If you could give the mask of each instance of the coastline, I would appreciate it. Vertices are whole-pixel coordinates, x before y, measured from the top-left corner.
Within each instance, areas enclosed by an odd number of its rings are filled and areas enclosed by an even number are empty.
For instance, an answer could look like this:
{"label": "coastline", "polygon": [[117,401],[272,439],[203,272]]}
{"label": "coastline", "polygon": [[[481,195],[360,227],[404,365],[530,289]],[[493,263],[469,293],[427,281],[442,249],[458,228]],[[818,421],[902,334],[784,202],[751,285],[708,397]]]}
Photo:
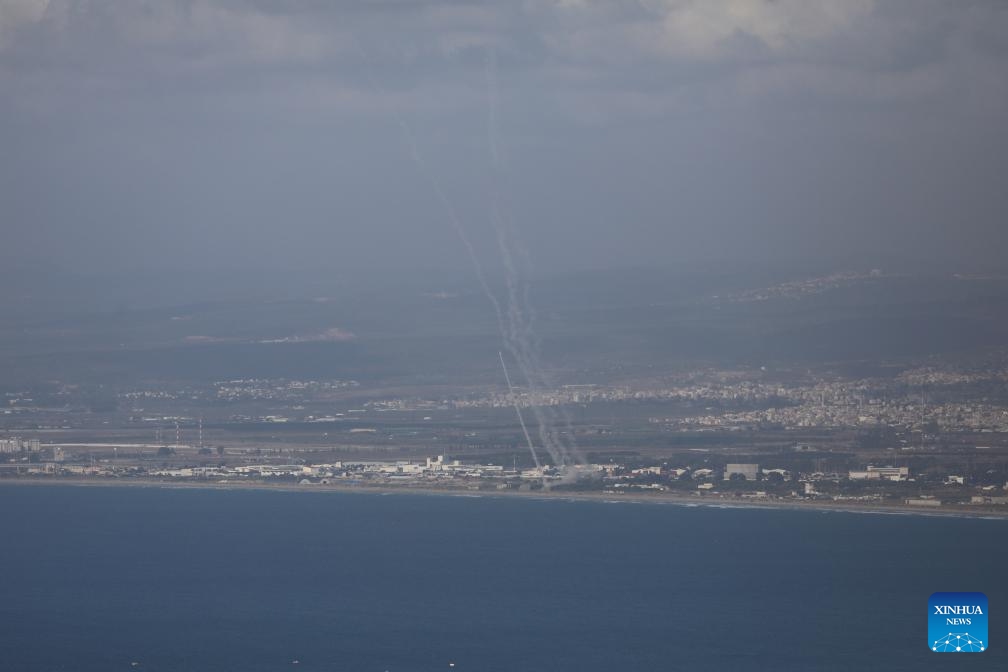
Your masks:
{"label": "coastline", "polygon": [[325,494],[415,495],[478,498],[520,498],[550,501],[643,504],[689,507],[810,511],[890,515],[913,515],[931,517],[962,517],[1008,521],[1008,510],[977,507],[967,507],[923,509],[907,505],[891,504],[864,504],[815,500],[811,501],[756,500],[672,494],[616,494],[600,492],[558,491],[482,491],[454,488],[346,484],[304,485],[291,483],[171,481],[128,479],[116,480],[110,479],[62,478],[55,479],[0,479],[0,486],[25,487],[43,487],[60,486],[77,487],[193,489],[198,490],[291,492]]}

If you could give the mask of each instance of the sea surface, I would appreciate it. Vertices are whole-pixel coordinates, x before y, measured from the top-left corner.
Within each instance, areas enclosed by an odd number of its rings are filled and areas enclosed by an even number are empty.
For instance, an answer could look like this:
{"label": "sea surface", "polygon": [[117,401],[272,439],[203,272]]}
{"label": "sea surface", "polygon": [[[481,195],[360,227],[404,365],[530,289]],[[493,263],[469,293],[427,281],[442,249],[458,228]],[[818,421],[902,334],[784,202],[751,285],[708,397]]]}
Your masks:
{"label": "sea surface", "polygon": [[[134,671],[187,670],[282,671],[572,670],[1008,670],[1008,520],[530,499],[526,498],[64,486],[4,487],[0,487],[0,670]],[[989,650],[979,654],[935,654],[927,648],[927,600],[934,591],[985,591],[991,604]]]}

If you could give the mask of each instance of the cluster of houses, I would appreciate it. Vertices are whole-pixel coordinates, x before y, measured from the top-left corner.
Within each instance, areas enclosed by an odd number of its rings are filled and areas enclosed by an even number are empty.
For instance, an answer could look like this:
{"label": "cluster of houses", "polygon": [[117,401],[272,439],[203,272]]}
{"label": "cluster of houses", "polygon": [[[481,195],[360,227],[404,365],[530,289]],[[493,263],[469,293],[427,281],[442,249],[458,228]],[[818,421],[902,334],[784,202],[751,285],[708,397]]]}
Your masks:
{"label": "cluster of houses", "polygon": [[[780,468],[763,468],[757,463],[728,463],[722,468],[656,465],[632,467],[617,463],[583,465],[564,468],[548,466],[525,469],[467,462],[439,455],[421,460],[372,460],[342,461],[320,464],[295,464],[255,463],[190,466],[160,466],[153,468],[142,463],[125,463],[91,458],[89,463],[76,463],[55,459],[51,462],[5,464],[0,471],[13,475],[37,474],[102,477],[133,477],[175,480],[195,480],[225,483],[247,481],[282,482],[314,485],[362,483],[446,484],[464,482],[468,488],[535,489],[557,483],[578,484],[582,487],[599,487],[605,492],[658,491],[691,489],[698,495],[763,498],[785,497],[815,499],[882,501],[882,490],[845,490],[842,483],[905,483],[913,480],[908,467],[870,465],[863,469],[839,473],[796,473]],[[972,491],[970,500],[959,498],[958,503],[977,505],[1008,505],[1008,498],[1001,495],[1008,487],[986,485]],[[942,505],[936,491],[924,489],[920,495],[904,499],[907,505],[933,507]],[[792,481],[802,483],[788,494],[774,488],[749,492],[737,486],[745,483],[780,484]],[[950,473],[943,482],[947,486],[966,486],[966,477]]]}

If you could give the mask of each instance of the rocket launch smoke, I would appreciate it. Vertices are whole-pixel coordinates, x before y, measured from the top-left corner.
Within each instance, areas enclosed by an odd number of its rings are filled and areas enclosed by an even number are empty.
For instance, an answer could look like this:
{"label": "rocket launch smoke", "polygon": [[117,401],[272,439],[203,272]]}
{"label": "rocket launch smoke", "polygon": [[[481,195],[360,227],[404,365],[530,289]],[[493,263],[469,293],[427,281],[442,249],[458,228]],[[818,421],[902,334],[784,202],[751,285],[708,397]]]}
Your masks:
{"label": "rocket launch smoke", "polygon": [[[500,186],[505,182],[506,167],[501,158],[498,127],[496,65],[495,53],[490,52],[486,62],[486,73],[488,106],[488,147],[494,176],[490,212],[490,220],[495,232],[501,261],[505,272],[506,306],[501,332],[504,345],[517,364],[524,377],[533,402],[540,391],[550,387],[539,358],[539,348],[533,324],[534,314],[529,297],[530,286],[525,279],[531,274],[530,255],[522,245],[512,224]],[[556,408],[549,406],[540,406],[533,403],[530,407],[538,425],[538,432],[541,443],[556,466],[567,466],[584,462],[574,443],[569,417],[559,418]],[[566,432],[557,431],[561,419],[566,426]]]}
{"label": "rocket launch smoke", "polygon": [[539,461],[534,445],[530,436],[519,406],[514,396],[514,391],[508,371],[503,357],[503,353],[498,352],[499,357],[505,378],[509,393],[509,398],[515,410],[524,437],[534,462],[537,469],[541,469],[541,464]]}
{"label": "rocket launch smoke", "polygon": [[[482,264],[452,201],[442,187],[436,175],[423,158],[409,125],[399,116],[398,122],[414,164],[435,195],[451,226],[460,240],[472,265],[481,289],[493,307],[504,348],[517,365],[528,390],[529,408],[534,416],[541,445],[555,466],[564,467],[585,463],[574,442],[571,424],[565,413],[551,406],[543,406],[534,403],[542,391],[550,387],[539,358],[539,345],[533,325],[534,316],[529,295],[530,287],[525,278],[531,274],[530,256],[519,240],[506,209],[500,186],[504,181],[506,171],[501,157],[497,116],[497,89],[495,56],[491,53],[487,60],[486,71],[488,102],[487,138],[493,175],[493,188],[490,206],[490,222],[495,234],[501,262],[505,272],[505,300],[501,302],[491,288]],[[499,354],[509,389],[509,397],[514,405],[533,460],[538,468],[541,464],[520,410],[519,398],[515,393],[502,353]],[[562,423],[567,431],[558,430]]]}

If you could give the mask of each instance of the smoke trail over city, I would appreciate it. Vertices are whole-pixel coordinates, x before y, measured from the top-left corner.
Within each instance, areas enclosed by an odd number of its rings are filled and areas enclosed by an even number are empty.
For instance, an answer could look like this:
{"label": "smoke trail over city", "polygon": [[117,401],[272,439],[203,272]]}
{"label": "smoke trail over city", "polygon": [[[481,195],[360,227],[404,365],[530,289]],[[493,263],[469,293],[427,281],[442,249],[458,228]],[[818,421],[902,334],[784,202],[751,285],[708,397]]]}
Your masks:
{"label": "smoke trail over city", "polygon": [[504,349],[515,363],[524,381],[526,392],[524,399],[515,391],[508,373],[503,353],[499,353],[509,391],[509,400],[514,404],[532,459],[538,469],[542,467],[519,407],[525,404],[534,416],[539,443],[549,456],[554,466],[561,468],[585,463],[574,442],[571,424],[565,412],[542,402],[545,390],[551,387],[540,360],[539,342],[534,327],[534,312],[530,298],[531,255],[521,242],[510,217],[505,196],[507,171],[499,140],[498,97],[495,53],[487,56],[485,72],[487,85],[487,140],[492,176],[492,184],[489,208],[489,220],[494,232],[500,262],[504,271],[504,296],[501,300],[491,287],[482,263],[452,200],[445,191],[436,173],[426,162],[408,122],[396,111],[397,120],[413,164],[433,192],[449,223],[465,249],[481,289],[493,308]]}
{"label": "smoke trail over city", "polygon": [[530,400],[530,407],[538,425],[539,440],[555,465],[563,467],[584,462],[574,442],[572,428],[568,418],[552,406],[536,403],[544,390],[550,387],[539,357],[539,343],[534,327],[534,312],[530,299],[531,256],[521,242],[513,225],[505,195],[507,168],[501,157],[497,109],[498,105],[498,90],[496,74],[496,54],[491,51],[487,56],[486,69],[488,121],[487,137],[493,177],[490,210],[490,220],[493,227],[504,272],[506,297],[502,333],[503,344],[517,364],[526,382]]}
{"label": "smoke trail over city", "polygon": [[503,357],[503,353],[498,352],[499,357],[507,386],[509,394],[509,399],[514,407],[522,432],[536,468],[541,470],[542,466],[540,462],[532,440],[521,412],[520,406],[514,396],[514,389]]}

